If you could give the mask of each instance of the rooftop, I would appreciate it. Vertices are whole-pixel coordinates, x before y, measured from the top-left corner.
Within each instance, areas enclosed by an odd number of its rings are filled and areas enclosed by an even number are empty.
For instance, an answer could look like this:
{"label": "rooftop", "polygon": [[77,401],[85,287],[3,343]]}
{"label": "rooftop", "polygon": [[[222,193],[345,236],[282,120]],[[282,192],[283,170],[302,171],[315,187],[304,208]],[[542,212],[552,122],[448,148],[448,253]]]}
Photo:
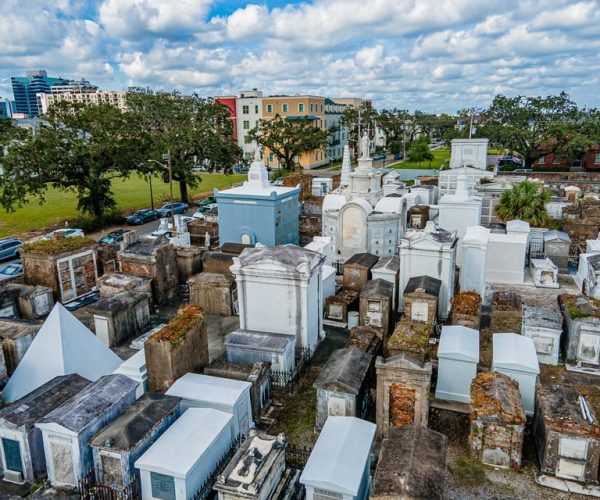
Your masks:
{"label": "rooftop", "polygon": [[600,439],[600,426],[591,406],[589,405],[593,422],[591,422],[583,416],[581,404],[579,398],[580,394],[575,388],[564,385],[553,384],[543,385],[538,384],[536,389],[537,393],[538,406],[538,410],[544,421],[545,426],[549,429],[556,432],[586,436],[593,436]]}
{"label": "rooftop", "polygon": [[228,335],[225,342],[225,347],[249,347],[255,350],[263,350],[269,352],[275,351],[278,352],[284,352],[287,346],[291,343],[295,343],[295,337],[292,335],[277,334],[275,333],[254,331],[238,329]]}
{"label": "rooftop", "polygon": [[445,479],[445,460],[447,439],[445,435],[421,426],[389,427],[387,438],[383,440],[380,456],[374,476],[370,495],[384,498],[441,499],[443,494]]}
{"label": "rooftop", "polygon": [[415,292],[419,292],[424,293],[431,295],[438,296],[441,288],[441,280],[427,276],[419,276],[410,278],[404,290],[404,294]]}
{"label": "rooftop", "polygon": [[262,246],[254,248],[247,248],[239,255],[239,262],[242,267],[249,267],[259,265],[266,263],[275,263],[291,269],[299,270],[303,266],[307,266],[311,270],[324,263],[325,257],[318,253],[293,244],[287,244],[273,247]]}
{"label": "rooftop", "polygon": [[204,375],[193,373],[187,373],[172,384],[165,394],[178,397],[184,400],[203,401],[209,401],[213,403],[232,406],[250,390],[251,386],[249,382],[218,377]]}
{"label": "rooftop", "polygon": [[349,347],[334,351],[317,379],[314,383],[315,388],[358,395],[363,384],[372,360],[372,355],[356,347]]}
{"label": "rooftop", "polygon": [[6,406],[0,410],[0,419],[10,423],[17,427],[26,426],[33,426],[36,422],[61,405],[89,385],[91,382],[76,374],[70,374],[56,377],[42,385],[28,394],[24,397]]}
{"label": "rooftop", "polygon": [[45,254],[56,255],[66,253],[72,253],[85,248],[92,248],[97,246],[97,242],[91,238],[85,237],[66,237],[58,239],[42,239],[32,243],[25,244],[21,249],[21,253]]}
{"label": "rooftop", "polygon": [[503,373],[493,371],[491,372],[481,372],[471,381],[471,419],[482,417],[493,417],[501,419],[508,424],[524,425],[526,420],[521,399],[518,382]]}
{"label": "rooftop", "polygon": [[373,254],[369,253],[360,253],[352,255],[348,260],[345,261],[344,266],[353,265],[363,266],[368,268],[372,268],[378,261],[379,257]]}
{"label": "rooftop", "polygon": [[134,464],[137,468],[182,478],[186,476],[193,467],[204,455],[223,432],[230,432],[232,418],[230,414],[210,408],[190,408],[183,413],[165,432]]}
{"label": "rooftop", "polygon": [[127,407],[123,413],[100,431],[90,442],[91,446],[112,450],[127,451],[132,449],[145,439],[161,421],[176,410],[181,398],[152,393],[146,393],[131,405]]}
{"label": "rooftop", "polygon": [[373,298],[386,299],[391,298],[393,294],[394,285],[388,281],[380,278],[367,281],[367,282],[363,287],[360,294],[361,297],[375,299]]}
{"label": "rooftop", "polygon": [[502,368],[510,370],[516,370],[531,373],[539,373],[539,364],[534,342],[531,338],[514,333],[495,333],[493,336],[493,362],[492,369]]}
{"label": "rooftop", "polygon": [[524,305],[523,308],[523,326],[527,326],[545,328],[562,331],[562,326],[559,313],[555,308],[539,307]]}
{"label": "rooftop", "polygon": [[87,386],[68,401],[48,414],[37,423],[42,424],[56,424],[76,433],[83,431],[88,425],[100,418],[116,404],[129,394],[134,394],[138,384],[131,378],[118,374],[103,376],[95,382]]}
{"label": "rooftop", "polygon": [[301,484],[309,484],[316,487],[354,496],[358,494],[363,475],[368,462],[376,428],[375,424],[353,417],[346,417],[330,416],[326,421],[324,426],[301,475],[300,480]]}

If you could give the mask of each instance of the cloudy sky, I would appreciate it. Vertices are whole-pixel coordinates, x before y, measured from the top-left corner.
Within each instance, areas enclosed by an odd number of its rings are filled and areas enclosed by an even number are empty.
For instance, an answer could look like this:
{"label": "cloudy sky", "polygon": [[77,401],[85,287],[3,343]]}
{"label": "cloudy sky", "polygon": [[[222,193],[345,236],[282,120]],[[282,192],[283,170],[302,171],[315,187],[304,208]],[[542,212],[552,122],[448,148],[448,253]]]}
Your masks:
{"label": "cloudy sky", "polygon": [[582,105],[600,106],[600,1],[531,0],[316,0],[299,2],[275,0],[254,3],[225,0],[0,0],[0,96],[12,96],[9,76],[44,67],[51,76],[85,77],[105,90],[125,89],[129,84],[211,95],[233,94],[242,89],[257,87],[268,93],[307,93],[329,96],[360,96],[372,98],[377,108],[390,107],[452,112],[463,106],[486,106],[496,93],[534,95],[557,93],[564,89]]}

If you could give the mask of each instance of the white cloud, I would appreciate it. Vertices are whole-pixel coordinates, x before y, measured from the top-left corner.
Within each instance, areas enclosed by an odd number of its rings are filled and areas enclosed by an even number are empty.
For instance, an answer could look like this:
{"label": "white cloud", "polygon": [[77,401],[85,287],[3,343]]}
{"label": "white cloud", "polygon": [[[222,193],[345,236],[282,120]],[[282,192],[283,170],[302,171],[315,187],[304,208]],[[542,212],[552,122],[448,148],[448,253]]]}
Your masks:
{"label": "white cloud", "polygon": [[129,39],[133,39],[153,34],[166,35],[184,31],[190,31],[200,28],[203,23],[212,2],[211,0],[178,0],[174,2],[170,0],[104,0],[99,9],[99,18],[109,35]]}
{"label": "white cloud", "polygon": [[600,106],[600,0],[307,0],[286,4],[278,0],[279,7],[271,8],[262,0],[252,0],[237,8],[228,8],[226,0],[100,0],[96,7],[87,0],[4,0],[0,37],[0,94],[10,94],[10,76],[29,69],[46,68],[50,74],[87,78],[104,88],[123,88],[130,84],[215,95],[236,93],[242,88],[259,87],[267,93],[309,93],[329,96],[352,95],[371,97],[377,107],[392,106],[451,112],[463,105],[486,105],[496,92],[544,95],[565,89],[583,104]]}

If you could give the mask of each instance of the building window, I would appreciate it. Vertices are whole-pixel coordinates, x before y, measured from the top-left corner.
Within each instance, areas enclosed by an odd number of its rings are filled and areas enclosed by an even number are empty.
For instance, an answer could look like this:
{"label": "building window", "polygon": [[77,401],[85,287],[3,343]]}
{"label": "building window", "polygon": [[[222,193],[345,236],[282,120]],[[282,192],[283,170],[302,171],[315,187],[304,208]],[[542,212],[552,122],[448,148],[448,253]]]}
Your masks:
{"label": "building window", "polygon": [[305,104],[302,103],[298,104],[298,112],[302,113],[303,111],[304,113],[304,105]]}
{"label": "building window", "polygon": [[314,105],[312,104],[310,104],[310,111],[313,112]]}
{"label": "building window", "polygon": [[272,113],[273,111],[273,106],[271,104],[267,104],[266,108],[268,113]]}
{"label": "building window", "polygon": [[282,112],[287,113],[288,111],[288,104],[282,104]]}
{"label": "building window", "polygon": [[274,161],[274,155],[271,151],[269,154],[269,161],[272,162]]}
{"label": "building window", "polygon": [[259,106],[257,105],[255,105],[255,114],[258,114],[259,112]]}
{"label": "building window", "polygon": [[596,153],[595,154],[594,164],[600,164],[600,152],[598,152]]}
{"label": "building window", "polygon": [[321,113],[323,110],[323,106],[321,103],[320,108]]}
{"label": "building window", "polygon": [[538,160],[538,164],[544,164],[546,163],[546,159],[545,156],[541,156]]}
{"label": "building window", "polygon": [[252,142],[252,138],[249,136],[245,136],[244,139],[244,143],[247,144],[251,144]]}
{"label": "building window", "polygon": [[250,121],[246,120],[244,121],[243,122],[243,129],[245,130],[249,130],[250,128]]}
{"label": "building window", "polygon": [[556,155],[556,153],[553,158],[553,164],[559,164],[561,160],[561,159],[560,155]]}
{"label": "building window", "polygon": [[244,114],[249,114],[249,106],[245,105],[242,108],[243,115]]}

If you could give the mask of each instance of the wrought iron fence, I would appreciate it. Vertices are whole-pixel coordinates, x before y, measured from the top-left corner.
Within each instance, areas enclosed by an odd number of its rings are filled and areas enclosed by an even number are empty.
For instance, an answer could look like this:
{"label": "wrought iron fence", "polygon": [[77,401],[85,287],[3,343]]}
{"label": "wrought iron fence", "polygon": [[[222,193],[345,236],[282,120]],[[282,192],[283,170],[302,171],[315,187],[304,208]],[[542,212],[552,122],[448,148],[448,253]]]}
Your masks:
{"label": "wrought iron fence", "polygon": [[116,485],[104,483],[100,483],[96,481],[97,474],[92,468],[79,480],[78,487],[80,498],[86,500],[137,500],[141,499],[141,484],[138,476],[134,477],[132,481],[125,487],[120,487]]}
{"label": "wrought iron fence", "polygon": [[218,478],[223,472],[232,458],[240,447],[246,437],[240,434],[234,441],[227,452],[222,456],[213,472],[205,481],[192,498],[194,500],[205,500],[214,496],[216,496],[213,488]]}
{"label": "wrought iron fence", "polygon": [[308,460],[312,451],[312,447],[302,447],[294,445],[295,444],[288,443],[285,450],[285,458],[287,467],[293,469],[303,470]]}
{"label": "wrought iron fence", "polygon": [[271,368],[269,375],[271,383],[271,387],[273,391],[286,392],[293,392],[297,386],[300,377],[308,368],[312,355],[312,350],[308,347],[296,347],[295,352],[295,369],[287,371],[273,370]]}

